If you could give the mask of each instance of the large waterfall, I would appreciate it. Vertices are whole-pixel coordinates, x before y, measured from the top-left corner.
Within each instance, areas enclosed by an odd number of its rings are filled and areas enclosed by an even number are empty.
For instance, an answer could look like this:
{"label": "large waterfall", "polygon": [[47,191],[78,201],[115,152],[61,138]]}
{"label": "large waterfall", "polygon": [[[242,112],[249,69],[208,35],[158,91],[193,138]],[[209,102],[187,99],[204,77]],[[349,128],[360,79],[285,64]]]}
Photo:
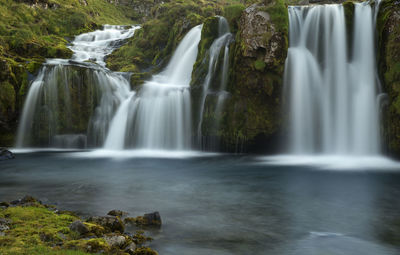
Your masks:
{"label": "large waterfall", "polygon": [[134,31],[139,27],[112,26],[106,25],[103,30],[99,30],[77,36],[70,47],[74,54],[70,60],[60,59],[48,59],[31,85],[24,106],[19,125],[16,147],[25,147],[30,146],[80,148],[90,146],[101,146],[107,134],[108,127],[116,108],[129,92],[130,86],[128,79],[124,74],[111,72],[105,66],[104,57],[112,52],[124,40],[134,35]]}
{"label": "large waterfall", "polygon": [[197,57],[198,47],[201,37],[201,31],[202,27],[200,24],[189,31],[176,50],[171,60],[165,70],[158,75],[154,75],[152,79],[144,83],[137,94],[133,92],[127,94],[125,100],[120,106],[112,122],[110,130],[104,147],[107,149],[123,149],[127,147],[132,147],[142,149],[170,149],[179,150],[190,149],[192,136],[191,133],[191,112],[190,93],[189,88],[193,66]]}
{"label": "large waterfall", "polygon": [[[374,155],[380,152],[379,107],[377,98],[380,92],[377,81],[374,38],[375,24],[375,14],[369,3],[355,3],[354,20],[345,20],[345,11],[343,5],[325,5],[289,7],[290,35],[290,45],[285,70],[285,86],[289,103],[290,145],[291,152],[297,154],[312,154],[316,153],[331,154]],[[351,38],[348,37],[347,28],[353,31]],[[353,24],[352,28],[347,24]]]}

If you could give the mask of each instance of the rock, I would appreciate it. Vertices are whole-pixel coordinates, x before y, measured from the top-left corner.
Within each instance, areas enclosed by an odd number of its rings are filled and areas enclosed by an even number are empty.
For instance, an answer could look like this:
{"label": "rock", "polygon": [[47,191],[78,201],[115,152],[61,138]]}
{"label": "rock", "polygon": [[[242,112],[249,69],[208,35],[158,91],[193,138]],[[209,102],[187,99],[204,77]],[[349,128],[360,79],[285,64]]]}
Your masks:
{"label": "rock", "polygon": [[110,247],[120,248],[124,246],[126,242],[126,238],[124,236],[118,235],[113,235],[111,236],[105,236],[103,237],[104,239]]}
{"label": "rock", "polygon": [[152,213],[144,214],[143,218],[147,223],[149,225],[154,225],[161,226],[162,222],[161,223],[161,218],[159,212],[154,212]]}
{"label": "rock", "polygon": [[0,218],[0,232],[2,232],[6,231],[10,229],[9,224],[11,224],[12,221],[8,219],[2,218]]}
{"label": "rock", "polygon": [[117,231],[121,233],[125,232],[124,231],[124,226],[123,222],[118,218],[120,217],[112,216],[93,216],[95,217],[91,217],[86,221],[88,222],[92,222],[97,224],[103,227],[108,232],[113,232]]}
{"label": "rock", "polygon": [[0,202],[0,207],[4,207],[7,208],[11,205],[7,202]]}
{"label": "rock", "polygon": [[117,216],[121,217],[127,215],[128,215],[128,213],[120,210],[113,210],[107,213],[107,215],[113,216]]}
{"label": "rock", "polygon": [[69,226],[70,230],[77,232],[81,235],[85,235],[85,234],[89,233],[89,229],[86,226],[86,225],[81,222],[82,221],[77,220],[75,221]]}
{"label": "rock", "polygon": [[0,237],[6,236],[5,235],[5,233],[0,231]]}
{"label": "rock", "polygon": [[136,249],[136,244],[132,242],[132,243],[127,246],[124,251],[127,253],[131,254],[132,255],[133,255]]}
{"label": "rock", "polygon": [[42,202],[29,195],[25,195],[22,199],[15,200],[10,202],[10,205],[15,206],[35,206],[39,203],[40,204],[42,204]]}
{"label": "rock", "polygon": [[2,148],[0,150],[0,161],[6,160],[13,159],[15,158],[14,154],[10,151],[6,149]]}

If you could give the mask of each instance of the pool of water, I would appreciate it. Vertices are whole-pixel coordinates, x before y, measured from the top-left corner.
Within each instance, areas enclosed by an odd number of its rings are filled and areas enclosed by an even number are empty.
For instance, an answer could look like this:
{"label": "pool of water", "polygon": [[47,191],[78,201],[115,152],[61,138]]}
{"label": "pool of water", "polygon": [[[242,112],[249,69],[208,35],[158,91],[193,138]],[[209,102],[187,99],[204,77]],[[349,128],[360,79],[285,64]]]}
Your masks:
{"label": "pool of water", "polygon": [[294,161],[284,157],[265,158],[256,156],[189,153],[166,154],[149,152],[131,153],[86,152],[46,151],[36,152],[20,151],[14,160],[0,162],[0,201],[8,201],[30,194],[49,204],[54,204],[63,209],[78,211],[82,215],[104,215],[113,208],[128,211],[131,216],[141,215],[147,212],[159,211],[163,221],[162,229],[150,233],[155,239],[151,245],[161,254],[218,254],[348,255],[369,254],[374,255],[399,254],[400,236],[400,169],[395,163],[387,164],[363,164],[358,168],[354,165],[340,164],[336,169],[334,164],[327,168],[322,163],[328,160],[320,159],[316,165],[309,161]]}

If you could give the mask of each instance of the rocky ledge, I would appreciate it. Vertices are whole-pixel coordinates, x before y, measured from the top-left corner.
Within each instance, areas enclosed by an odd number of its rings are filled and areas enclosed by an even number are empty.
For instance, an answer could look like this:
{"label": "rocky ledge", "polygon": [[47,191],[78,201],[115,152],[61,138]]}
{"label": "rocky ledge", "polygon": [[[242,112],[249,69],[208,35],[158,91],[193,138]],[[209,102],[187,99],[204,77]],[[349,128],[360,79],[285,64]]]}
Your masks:
{"label": "rocky ledge", "polygon": [[[47,205],[36,199],[30,196],[26,196],[21,199],[9,202],[0,202],[0,254],[40,254],[35,252],[40,250],[42,254],[73,254],[80,254],[79,255],[96,253],[97,254],[152,255],[157,255],[158,253],[147,246],[147,242],[153,241],[151,237],[145,235],[144,229],[161,227],[161,218],[158,212],[151,213],[136,217],[127,217],[128,213],[118,210],[113,210],[104,216],[90,216],[85,220],[79,217],[76,213],[69,211],[62,211],[51,205]],[[126,232],[125,229],[130,225],[134,225],[135,233]]]}

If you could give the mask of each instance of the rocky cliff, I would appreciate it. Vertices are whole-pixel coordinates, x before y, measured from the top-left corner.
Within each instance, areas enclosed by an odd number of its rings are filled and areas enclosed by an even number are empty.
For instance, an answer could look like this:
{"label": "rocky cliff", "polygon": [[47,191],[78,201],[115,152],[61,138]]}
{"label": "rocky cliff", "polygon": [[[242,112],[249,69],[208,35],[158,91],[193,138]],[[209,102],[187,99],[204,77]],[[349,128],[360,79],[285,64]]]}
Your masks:
{"label": "rocky cliff", "polygon": [[378,31],[378,60],[383,90],[388,96],[383,103],[384,106],[383,111],[383,133],[385,144],[385,148],[389,154],[396,157],[400,157],[400,1],[396,0],[387,0],[382,2],[379,14],[377,27]]}

